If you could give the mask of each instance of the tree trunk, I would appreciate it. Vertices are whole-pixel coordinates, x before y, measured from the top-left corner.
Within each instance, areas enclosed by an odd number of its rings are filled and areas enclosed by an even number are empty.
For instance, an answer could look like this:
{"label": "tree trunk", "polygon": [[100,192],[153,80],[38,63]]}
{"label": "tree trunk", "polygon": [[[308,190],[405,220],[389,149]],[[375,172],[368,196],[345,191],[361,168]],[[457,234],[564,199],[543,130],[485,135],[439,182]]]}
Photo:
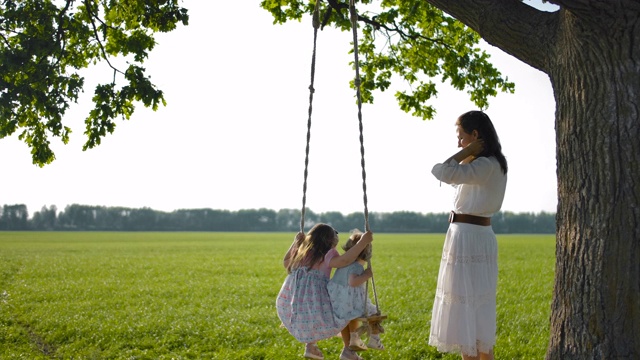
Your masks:
{"label": "tree trunk", "polygon": [[[480,33],[485,40],[548,74],[554,91],[556,103],[557,162],[558,190],[556,272],[551,321],[551,336],[547,354],[547,359],[640,359],[640,25],[640,13],[637,1],[583,0],[551,1],[564,7],[557,13],[532,16],[519,1],[493,0],[428,0]],[[522,34],[530,33],[529,41],[524,41]],[[529,146],[535,146],[535,139],[529,139]]]}
{"label": "tree trunk", "polygon": [[640,123],[639,119],[640,83],[640,34],[637,14],[623,20],[604,15],[585,19],[565,12],[560,25],[555,66],[549,72],[556,99],[557,164],[559,201],[557,219],[556,277],[551,322],[551,336],[547,357],[553,359],[640,359],[640,180]]}

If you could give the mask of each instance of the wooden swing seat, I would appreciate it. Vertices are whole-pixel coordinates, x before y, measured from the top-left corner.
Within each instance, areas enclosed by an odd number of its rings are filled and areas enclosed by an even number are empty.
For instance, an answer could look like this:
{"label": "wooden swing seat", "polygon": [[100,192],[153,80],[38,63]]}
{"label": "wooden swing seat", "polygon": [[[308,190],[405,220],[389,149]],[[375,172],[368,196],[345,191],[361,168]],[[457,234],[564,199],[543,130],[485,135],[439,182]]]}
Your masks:
{"label": "wooden swing seat", "polygon": [[367,317],[363,317],[357,318],[355,320],[372,323],[376,322],[380,322],[383,320],[387,319],[387,315],[379,314],[375,315],[372,315]]}
{"label": "wooden swing seat", "polygon": [[356,319],[354,319],[363,322],[358,331],[364,332],[365,331],[370,332],[368,331],[373,331],[373,333],[383,333],[385,332],[381,322],[387,318],[387,315],[377,314],[369,316],[365,317],[361,317]]}

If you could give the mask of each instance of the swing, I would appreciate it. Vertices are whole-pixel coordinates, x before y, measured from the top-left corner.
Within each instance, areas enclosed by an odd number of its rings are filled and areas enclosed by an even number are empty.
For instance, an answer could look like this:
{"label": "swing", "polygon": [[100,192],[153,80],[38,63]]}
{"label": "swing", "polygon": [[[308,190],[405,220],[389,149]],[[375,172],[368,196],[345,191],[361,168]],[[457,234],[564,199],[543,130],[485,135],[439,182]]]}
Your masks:
{"label": "swing", "polygon": [[[360,88],[360,82],[357,33],[357,22],[358,16],[355,7],[355,0],[350,0],[350,4],[349,9],[353,35],[355,74],[354,85],[356,90],[358,110],[359,130],[362,176],[363,197],[364,209],[365,231],[369,231],[368,205],[365,168],[363,127],[362,116],[362,104]],[[304,233],[308,168],[311,131],[312,107],[313,101],[315,73],[317,33],[320,26],[320,22],[319,9],[321,0],[317,0],[313,14],[313,23],[314,31],[312,61],[311,66],[310,87],[306,144],[302,205],[300,225],[300,231]],[[370,335],[372,331],[379,333],[384,332],[381,322],[388,317],[380,312],[374,277],[372,273],[371,283],[375,301],[376,313],[372,315],[367,315],[368,291],[369,280],[366,283],[364,314],[355,320],[361,321],[362,325],[358,330],[361,334],[366,332]],[[371,269],[371,261],[369,258],[367,266]]]}

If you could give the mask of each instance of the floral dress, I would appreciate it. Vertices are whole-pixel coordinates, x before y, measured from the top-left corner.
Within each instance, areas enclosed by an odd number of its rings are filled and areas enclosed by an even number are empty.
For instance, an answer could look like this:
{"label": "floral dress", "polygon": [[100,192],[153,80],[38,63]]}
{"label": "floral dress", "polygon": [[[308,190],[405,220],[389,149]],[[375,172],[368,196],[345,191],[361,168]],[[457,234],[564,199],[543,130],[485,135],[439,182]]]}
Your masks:
{"label": "floral dress", "polygon": [[[366,282],[356,287],[350,286],[348,283],[350,274],[359,275],[364,272],[364,267],[357,261],[345,267],[337,269],[329,282],[327,287],[333,310],[337,322],[348,321],[375,312],[375,308],[366,297]],[[367,313],[365,313],[365,300],[367,305]]]}
{"label": "floral dress", "polygon": [[[277,297],[276,304],[277,313],[284,327],[299,341],[303,343],[310,343],[329,338],[339,333],[348,324],[348,320],[341,321],[335,318],[327,289],[328,278],[325,267],[314,269],[304,266],[293,270],[286,278]],[[329,259],[325,257],[324,263],[328,263]]]}

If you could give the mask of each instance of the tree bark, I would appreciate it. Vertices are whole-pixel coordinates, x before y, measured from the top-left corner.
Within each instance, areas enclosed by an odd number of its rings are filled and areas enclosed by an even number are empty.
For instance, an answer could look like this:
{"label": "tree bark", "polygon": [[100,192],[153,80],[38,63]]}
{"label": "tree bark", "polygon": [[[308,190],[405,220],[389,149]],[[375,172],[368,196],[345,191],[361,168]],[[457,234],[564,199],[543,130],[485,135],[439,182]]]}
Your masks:
{"label": "tree bark", "polygon": [[552,14],[526,9],[516,0],[427,0],[476,30],[487,41],[549,75],[556,102],[556,128],[558,191],[556,268],[548,359],[640,359],[640,72],[640,6],[637,1],[583,0],[551,1],[560,5],[562,10]]}

